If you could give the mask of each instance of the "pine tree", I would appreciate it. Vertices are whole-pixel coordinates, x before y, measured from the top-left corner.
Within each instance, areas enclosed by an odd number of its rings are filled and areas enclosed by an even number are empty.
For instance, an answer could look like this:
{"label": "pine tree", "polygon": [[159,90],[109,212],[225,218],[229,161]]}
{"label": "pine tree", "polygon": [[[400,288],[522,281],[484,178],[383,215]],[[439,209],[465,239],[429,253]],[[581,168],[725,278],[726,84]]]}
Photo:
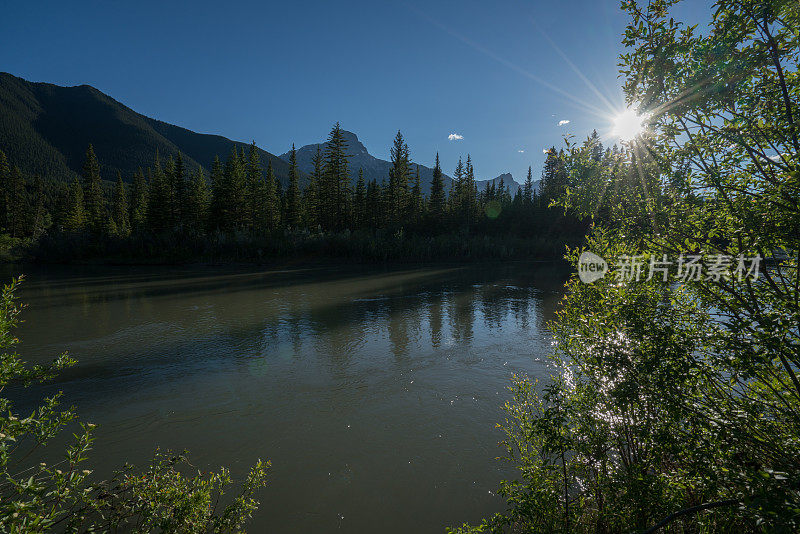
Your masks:
{"label": "pine tree", "polygon": [[259,154],[254,141],[250,145],[247,157],[246,172],[247,203],[248,219],[252,228],[260,231],[264,229],[264,197],[262,171]]}
{"label": "pine tree", "polygon": [[277,226],[279,227],[284,224],[286,212],[286,208],[285,195],[283,189],[283,185],[279,179],[276,176],[274,182],[276,191],[277,209],[278,214],[277,221]]}
{"label": "pine tree", "polygon": [[468,213],[469,217],[471,218],[477,206],[477,188],[473,165],[469,153],[467,156],[465,181]]}
{"label": "pine tree", "polygon": [[349,187],[349,179],[347,155],[347,145],[343,132],[338,121],[331,130],[326,144],[325,151],[323,178],[320,189],[320,204],[323,226],[327,229],[341,230],[346,226],[347,222]]}
{"label": "pine tree", "polygon": [[[474,171],[471,160],[471,156],[468,154],[466,162],[459,173],[457,168],[457,175],[462,174],[459,179],[460,187],[458,207],[459,216],[464,228],[469,230],[474,216],[477,211],[477,187],[475,182]],[[461,160],[459,160],[459,166],[461,166]]]}
{"label": "pine tree", "polygon": [[287,214],[286,215],[286,224],[292,227],[297,227],[301,221],[301,208],[299,184],[299,172],[297,166],[296,151],[295,146],[293,143],[289,158],[289,183],[286,195]]}
{"label": "pine tree", "polygon": [[445,199],[443,177],[438,153],[437,151],[430,191],[430,210],[434,223],[440,223],[444,221]]}
{"label": "pine tree", "polygon": [[484,200],[487,202],[494,200],[495,196],[495,190],[493,181],[486,183],[485,189],[483,193]]}
{"label": "pine tree", "polygon": [[458,216],[462,213],[465,193],[465,178],[464,165],[460,156],[454,173],[454,180],[449,198],[450,208],[452,212]]}
{"label": "pine tree", "polygon": [[4,152],[0,149],[0,225],[3,229],[7,229],[9,225],[9,194],[10,174],[11,170],[8,161]]}
{"label": "pine tree", "polygon": [[414,221],[419,221],[423,215],[424,200],[422,195],[420,179],[420,172],[419,165],[416,165],[416,170],[413,185],[410,194],[410,207],[409,220]]}
{"label": "pine tree", "polygon": [[389,183],[388,192],[389,212],[390,220],[395,224],[399,224],[403,221],[409,210],[408,205],[408,183],[411,170],[410,167],[410,158],[408,148],[400,131],[398,131],[394,140],[393,146],[390,151],[391,157],[391,166],[389,172]]}
{"label": "pine tree", "polygon": [[366,226],[367,224],[366,218],[367,214],[366,193],[366,188],[363,173],[363,168],[359,168],[358,177],[354,198],[354,227]]}
{"label": "pine tree", "polygon": [[183,215],[185,205],[187,201],[187,193],[186,172],[182,155],[179,151],[176,157],[174,171],[172,178],[171,197],[172,202],[171,209],[171,216],[174,226],[183,227],[184,225]]}
{"label": "pine tree", "polygon": [[543,207],[548,207],[551,201],[562,196],[566,189],[567,181],[566,173],[563,167],[563,153],[560,155],[553,146],[548,152],[545,161],[542,173],[542,177],[540,193],[540,201]]}
{"label": "pine tree", "polygon": [[85,225],[85,215],[83,191],[81,184],[76,177],[70,189],[68,197],[67,214],[64,225],[67,230],[78,231],[82,230]]}
{"label": "pine tree", "polygon": [[121,174],[117,171],[117,180],[113,194],[112,209],[111,217],[117,234],[121,236],[127,236],[130,232],[130,227],[128,215],[128,207],[127,198],[125,192],[125,185],[123,182]]}
{"label": "pine tree", "polygon": [[26,232],[26,219],[29,212],[28,207],[28,197],[25,185],[25,180],[19,168],[16,165],[11,168],[8,181],[6,185],[7,190],[8,208],[8,217],[7,230],[12,237],[23,237]]}
{"label": "pine tree", "polygon": [[190,230],[198,234],[203,234],[208,224],[208,220],[210,203],[210,195],[206,181],[203,173],[202,168],[198,168],[193,175],[187,191],[187,195],[184,219],[187,226]]}
{"label": "pine tree", "polygon": [[523,199],[527,205],[531,205],[533,200],[533,195],[532,172],[532,168],[533,167],[529,166],[527,176],[523,186]]}
{"label": "pine tree", "polygon": [[147,211],[148,226],[150,230],[157,233],[162,232],[170,228],[170,204],[169,185],[165,174],[160,162],[159,154],[156,152],[154,163],[152,170],[148,170],[149,178],[148,204]]}
{"label": "pine tree", "polygon": [[132,183],[130,205],[129,220],[131,228],[136,231],[140,231],[144,230],[147,222],[148,187],[142,170],[140,167],[135,174]]}
{"label": "pine tree", "polygon": [[225,177],[223,168],[219,156],[215,156],[212,165],[210,178],[212,198],[210,214],[210,228],[216,230],[220,230],[223,228],[224,210],[224,205],[227,195],[227,185],[225,182]]}
{"label": "pine tree", "polygon": [[591,148],[591,157],[594,161],[599,163],[603,159],[604,147],[595,128],[587,141],[587,146]]}
{"label": "pine tree", "polygon": [[31,204],[31,216],[30,233],[34,238],[38,238],[46,229],[50,225],[51,219],[49,214],[45,206],[45,201],[44,184],[42,178],[36,174],[33,180],[33,198]]}
{"label": "pine tree", "polygon": [[306,224],[309,228],[315,227],[320,224],[321,220],[320,211],[320,189],[323,179],[324,161],[321,148],[318,144],[312,160],[313,167],[309,183],[304,192],[304,197]]}
{"label": "pine tree", "polygon": [[105,227],[107,222],[107,218],[105,212],[105,204],[101,185],[100,170],[99,163],[97,159],[91,143],[87,149],[84,163],[82,168],[83,192],[87,227],[95,233],[101,233]]}
{"label": "pine tree", "polygon": [[366,211],[367,225],[373,228],[377,228],[382,226],[381,194],[381,189],[376,180],[372,180],[367,184],[366,197]]}
{"label": "pine tree", "polygon": [[266,177],[264,185],[264,192],[265,196],[264,211],[265,221],[267,230],[273,230],[279,225],[280,217],[280,205],[281,201],[279,189],[279,183],[275,175],[272,165],[272,161],[269,159],[268,164]]}
{"label": "pine tree", "polygon": [[225,195],[222,200],[222,211],[221,228],[226,231],[243,230],[249,226],[247,203],[246,171],[244,163],[244,155],[240,153],[234,148],[225,163],[223,174],[226,187]]}

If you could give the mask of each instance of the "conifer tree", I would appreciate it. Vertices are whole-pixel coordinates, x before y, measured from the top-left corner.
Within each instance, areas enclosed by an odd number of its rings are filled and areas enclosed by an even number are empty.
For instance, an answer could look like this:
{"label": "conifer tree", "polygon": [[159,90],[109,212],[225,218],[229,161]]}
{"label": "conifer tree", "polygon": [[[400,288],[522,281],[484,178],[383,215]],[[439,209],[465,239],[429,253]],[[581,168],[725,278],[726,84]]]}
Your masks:
{"label": "conifer tree", "polygon": [[462,215],[465,226],[468,231],[477,210],[477,186],[475,181],[474,170],[471,160],[471,157],[468,153],[465,168],[465,172],[463,180],[463,184]]}
{"label": "conifer tree", "polygon": [[222,229],[227,231],[242,230],[249,226],[247,203],[246,171],[243,154],[234,148],[225,163],[223,174],[227,190],[222,203]]}
{"label": "conifer tree", "polygon": [[99,163],[97,159],[91,143],[87,149],[84,163],[82,169],[83,193],[87,227],[94,233],[101,233],[106,224],[105,205],[101,184],[100,171]]}
{"label": "conifer tree", "polygon": [[183,227],[183,211],[187,198],[186,173],[182,155],[179,151],[175,160],[173,173],[171,177],[171,189],[170,194],[171,206],[171,217],[173,226]]}
{"label": "conifer tree", "polygon": [[524,202],[528,205],[531,205],[533,200],[533,195],[532,172],[532,168],[533,167],[529,166],[527,176],[523,186],[523,194],[522,192]]}
{"label": "conifer tree", "polygon": [[143,230],[147,222],[147,209],[148,187],[142,170],[140,167],[135,174],[132,182],[130,203],[129,220],[132,230],[139,231]]}
{"label": "conifer tree", "polygon": [[398,224],[402,221],[409,211],[408,204],[408,183],[411,171],[410,166],[410,158],[407,144],[405,142],[402,133],[398,130],[393,145],[390,151],[391,159],[391,166],[389,172],[388,200],[389,204],[389,215],[392,223]]}
{"label": "conifer tree", "polygon": [[320,215],[320,189],[323,179],[324,160],[321,148],[318,144],[316,150],[312,158],[312,164],[313,168],[310,176],[310,180],[304,192],[304,197],[306,224],[309,228],[318,226],[321,220]]}
{"label": "conifer tree", "polygon": [[367,223],[370,227],[375,228],[382,226],[381,209],[381,194],[380,187],[374,179],[368,182],[366,193],[366,213]]}
{"label": "conifer tree", "polygon": [[45,230],[51,221],[45,206],[44,185],[42,178],[37,174],[33,180],[33,199],[29,203],[31,206],[31,216],[30,233],[34,238],[38,238]]}
{"label": "conifer tree", "polygon": [[112,209],[111,217],[117,234],[121,236],[127,236],[130,232],[130,227],[128,213],[128,207],[127,198],[125,192],[125,185],[123,182],[121,174],[117,171],[117,180],[113,194]]}
{"label": "conifer tree", "polygon": [[7,229],[9,224],[9,192],[10,174],[11,170],[8,161],[4,152],[0,149],[0,226],[5,229]]}
{"label": "conifer tree", "polygon": [[454,172],[454,181],[449,199],[451,210],[456,216],[460,215],[463,210],[465,185],[465,178],[464,165],[460,156]]}
{"label": "conifer tree", "polygon": [[501,204],[505,199],[506,195],[506,191],[505,186],[504,179],[501,175],[497,188],[497,192],[496,194],[497,198],[501,201]]}
{"label": "conifer tree", "polygon": [[253,229],[263,230],[265,225],[264,208],[265,197],[264,190],[264,181],[262,177],[262,171],[259,154],[254,141],[250,145],[247,157],[246,170],[246,187],[248,192],[246,197],[248,214],[248,218]]}
{"label": "conifer tree", "polygon": [[212,198],[210,214],[210,228],[216,230],[221,230],[223,226],[224,210],[224,204],[227,194],[227,186],[225,179],[223,167],[218,155],[216,155],[212,164],[210,179],[211,185],[211,194]]}
{"label": "conifer tree", "polygon": [[354,227],[367,226],[366,216],[367,214],[366,195],[366,188],[363,173],[363,168],[359,168],[358,177],[354,198]]}
{"label": "conifer tree", "polygon": [[7,230],[12,237],[23,237],[26,227],[26,216],[28,212],[28,200],[25,185],[25,180],[19,168],[15,165],[11,169],[8,175],[8,181],[6,185],[8,206],[8,215]]}
{"label": "conifer tree", "polygon": [[286,195],[286,203],[287,207],[286,220],[286,224],[292,227],[297,227],[301,221],[301,208],[299,184],[299,172],[297,166],[296,151],[295,146],[293,143],[289,158],[289,183]]}
{"label": "conifer tree", "polygon": [[438,153],[437,151],[430,190],[430,201],[429,199],[430,210],[434,223],[440,223],[444,221],[445,199],[443,177]]}
{"label": "conifer tree", "polygon": [[410,207],[409,220],[414,221],[420,220],[423,214],[423,205],[424,200],[422,195],[420,179],[420,172],[419,165],[416,165],[416,170],[413,185],[410,194]]}
{"label": "conifer tree", "polygon": [[277,226],[281,226],[285,223],[286,208],[285,195],[283,189],[283,185],[281,181],[276,177],[274,181],[275,185],[276,192],[277,208],[278,215],[277,220]]}
{"label": "conifer tree", "polygon": [[148,170],[149,178],[148,205],[147,211],[148,225],[150,230],[157,233],[162,232],[170,228],[170,205],[169,184],[163,169],[161,165],[159,155],[157,150],[155,157],[154,164],[152,170]]}
{"label": "conifer tree", "polygon": [[341,230],[345,227],[347,222],[349,187],[349,179],[347,155],[347,143],[338,121],[331,130],[325,147],[323,179],[320,189],[320,204],[323,226],[327,229]]}
{"label": "conifer tree", "polygon": [[603,158],[604,148],[596,129],[593,129],[592,133],[587,141],[587,145],[591,150],[591,157],[594,161],[599,163]]}
{"label": "conifer tree", "polygon": [[203,234],[208,223],[210,203],[210,193],[203,173],[202,168],[198,168],[193,175],[187,191],[187,199],[184,219],[187,226],[192,232]]}
{"label": "conifer tree", "polygon": [[69,191],[68,197],[67,214],[64,225],[67,230],[75,231],[79,231],[83,229],[85,225],[85,213],[83,191],[81,184],[76,177]]}
{"label": "conifer tree", "polygon": [[275,175],[271,159],[268,162],[267,172],[264,187],[265,200],[264,205],[264,212],[266,227],[267,230],[273,230],[279,225],[280,215],[280,200],[279,183]]}
{"label": "conifer tree", "polygon": [[548,152],[546,157],[542,174],[542,179],[540,193],[540,201],[543,207],[548,207],[551,201],[558,198],[564,193],[567,183],[567,178],[566,173],[563,168],[563,153],[561,156],[553,146]]}

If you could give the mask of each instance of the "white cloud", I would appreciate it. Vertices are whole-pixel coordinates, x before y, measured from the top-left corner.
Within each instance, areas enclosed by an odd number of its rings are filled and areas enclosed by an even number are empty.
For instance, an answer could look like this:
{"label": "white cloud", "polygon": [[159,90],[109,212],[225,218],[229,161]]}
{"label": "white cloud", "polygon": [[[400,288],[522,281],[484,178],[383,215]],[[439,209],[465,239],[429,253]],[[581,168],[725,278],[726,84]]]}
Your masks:
{"label": "white cloud", "polygon": [[451,133],[448,137],[449,140],[452,141],[462,140],[464,138],[463,135],[462,135],[455,133]]}
{"label": "white cloud", "polygon": [[563,126],[570,123],[570,120],[561,120],[558,122],[558,126]]}
{"label": "white cloud", "polygon": [[518,153],[524,153],[524,150],[520,149],[519,151],[518,149]]}

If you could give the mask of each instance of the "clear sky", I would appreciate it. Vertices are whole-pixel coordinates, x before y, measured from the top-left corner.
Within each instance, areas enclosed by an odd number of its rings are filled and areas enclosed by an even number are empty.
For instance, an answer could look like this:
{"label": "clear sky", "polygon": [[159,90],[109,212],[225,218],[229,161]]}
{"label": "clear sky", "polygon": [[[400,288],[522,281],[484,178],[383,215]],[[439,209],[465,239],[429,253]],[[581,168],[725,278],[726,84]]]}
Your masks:
{"label": "clear sky", "polygon": [[[372,154],[388,160],[390,144],[398,128],[406,136],[413,160],[430,166],[438,150],[445,172],[451,173],[459,155],[472,154],[478,180],[510,171],[521,182],[529,164],[539,177],[545,146],[563,145],[562,136],[571,133],[582,140],[595,127],[602,133],[610,130],[609,118],[591,110],[610,115],[609,104],[621,110],[623,103],[616,67],[626,20],[617,0],[535,1],[487,0],[385,2],[378,0],[259,2],[153,2],[141,0],[134,2],[4,2],[0,30],[0,69],[30,80],[67,85],[91,84],[140,113],[197,131],[255,143],[272,153],[322,140],[336,121],[356,133]],[[688,0],[680,11],[693,21],[708,18],[707,0]]]}

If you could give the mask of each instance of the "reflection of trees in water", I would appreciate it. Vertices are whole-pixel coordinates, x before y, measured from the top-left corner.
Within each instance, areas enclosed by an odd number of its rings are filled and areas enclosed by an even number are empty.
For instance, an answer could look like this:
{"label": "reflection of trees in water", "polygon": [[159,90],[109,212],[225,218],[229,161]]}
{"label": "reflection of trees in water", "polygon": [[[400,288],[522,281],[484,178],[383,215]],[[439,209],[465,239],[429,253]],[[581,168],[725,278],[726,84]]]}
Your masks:
{"label": "reflection of trees in water", "polygon": [[409,339],[408,330],[408,315],[414,316],[416,314],[407,314],[397,311],[393,311],[390,315],[389,319],[387,323],[387,328],[392,349],[395,358],[402,358],[408,354]]}
{"label": "reflection of trees in water", "polygon": [[[296,357],[322,357],[321,363],[342,371],[349,366],[352,355],[384,331],[394,358],[407,358],[413,350],[413,344],[420,343],[437,350],[450,338],[456,343],[468,345],[474,342],[477,321],[490,330],[498,330],[513,320],[515,328],[522,330],[545,327],[546,320],[551,317],[559,298],[559,292],[535,289],[536,277],[527,273],[519,279],[512,274],[475,271],[469,271],[427,277],[396,279],[386,276],[347,285],[315,284],[271,290],[267,300],[263,291],[259,295],[240,295],[236,301],[263,314],[261,343],[281,353],[289,352]],[[234,310],[217,310],[226,314]]]}
{"label": "reflection of trees in water", "polygon": [[478,291],[481,307],[481,313],[484,319],[484,325],[490,329],[500,329],[509,311],[511,299],[505,284],[500,283],[498,284],[489,284],[481,287]]}
{"label": "reflection of trees in water", "polygon": [[431,338],[431,345],[437,349],[441,346],[442,340],[443,306],[444,292],[440,292],[430,296],[428,303],[428,319]]}
{"label": "reflection of trees in water", "polygon": [[532,288],[517,288],[515,298],[511,298],[510,305],[511,311],[513,314],[516,326],[522,330],[527,330],[529,327],[529,321],[531,308],[535,294],[534,289]]}
{"label": "reflection of trees in water", "polygon": [[450,305],[448,313],[453,337],[456,342],[467,344],[471,343],[474,336],[475,306],[476,290],[470,286],[463,289],[463,291],[455,293],[449,303]]}

